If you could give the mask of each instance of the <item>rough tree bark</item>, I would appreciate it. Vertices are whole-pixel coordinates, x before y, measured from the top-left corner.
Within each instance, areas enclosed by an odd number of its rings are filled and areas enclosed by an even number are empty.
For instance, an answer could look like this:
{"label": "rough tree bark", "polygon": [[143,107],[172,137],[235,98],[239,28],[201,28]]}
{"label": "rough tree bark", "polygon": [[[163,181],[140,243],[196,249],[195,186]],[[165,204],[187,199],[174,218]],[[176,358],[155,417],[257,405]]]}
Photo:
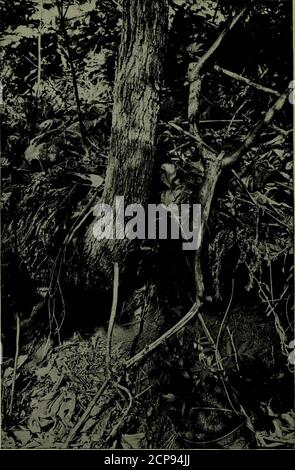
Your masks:
{"label": "rough tree bark", "polygon": [[[167,36],[168,16],[168,7],[167,0],[123,0],[123,21],[121,41],[114,90],[114,98],[109,158],[102,201],[113,206],[115,196],[124,196],[125,204],[138,203],[145,205],[148,199],[154,161],[155,137],[159,105],[159,96],[162,79],[162,73]],[[86,252],[92,263],[95,270],[105,271],[107,273],[112,273],[112,262],[118,262],[121,267],[124,263],[129,246],[126,240],[117,240],[99,241],[95,240],[92,231],[93,224],[88,231],[86,239]]]}
{"label": "rough tree bark", "polygon": [[132,203],[138,203],[145,204],[148,196],[153,165],[155,141],[155,134],[159,105],[159,95],[162,79],[162,72],[166,42],[167,28],[167,14],[168,10],[166,0],[125,0],[123,8],[123,29],[115,82],[110,157],[107,172],[103,200],[112,205],[115,195],[124,195],[127,204]]}

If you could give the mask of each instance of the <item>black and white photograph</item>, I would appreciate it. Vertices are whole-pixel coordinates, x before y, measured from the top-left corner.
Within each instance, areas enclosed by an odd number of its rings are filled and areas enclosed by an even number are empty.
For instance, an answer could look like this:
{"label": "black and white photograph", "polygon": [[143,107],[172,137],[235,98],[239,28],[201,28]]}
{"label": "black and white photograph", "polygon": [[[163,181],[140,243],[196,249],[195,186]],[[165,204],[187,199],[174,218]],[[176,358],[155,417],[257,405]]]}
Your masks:
{"label": "black and white photograph", "polygon": [[294,323],[294,143],[293,0],[0,0],[1,260],[1,450],[107,450],[104,464],[136,467],[140,462],[133,452],[148,451],[148,464],[193,468],[189,452],[205,450],[286,450],[295,448]]}

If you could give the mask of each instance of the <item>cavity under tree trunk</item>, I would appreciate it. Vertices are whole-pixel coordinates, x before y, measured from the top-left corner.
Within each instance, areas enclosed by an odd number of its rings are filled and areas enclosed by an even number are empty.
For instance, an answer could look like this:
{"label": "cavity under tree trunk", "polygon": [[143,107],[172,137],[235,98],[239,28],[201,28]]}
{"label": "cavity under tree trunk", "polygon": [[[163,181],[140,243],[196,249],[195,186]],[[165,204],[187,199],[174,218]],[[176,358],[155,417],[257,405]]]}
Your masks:
{"label": "cavity under tree trunk", "polygon": [[[162,73],[167,35],[168,15],[168,7],[167,0],[123,0],[123,20],[121,41],[114,88],[114,98],[109,158],[103,195],[102,202],[113,205],[116,196],[124,196],[125,204],[138,203],[145,205],[148,199],[154,161],[156,128],[159,109],[159,96],[162,80]],[[92,263],[100,265],[96,269],[112,272],[112,262],[117,262],[122,266],[130,248],[125,240],[98,241],[94,238],[91,225],[86,238],[86,251]]]}

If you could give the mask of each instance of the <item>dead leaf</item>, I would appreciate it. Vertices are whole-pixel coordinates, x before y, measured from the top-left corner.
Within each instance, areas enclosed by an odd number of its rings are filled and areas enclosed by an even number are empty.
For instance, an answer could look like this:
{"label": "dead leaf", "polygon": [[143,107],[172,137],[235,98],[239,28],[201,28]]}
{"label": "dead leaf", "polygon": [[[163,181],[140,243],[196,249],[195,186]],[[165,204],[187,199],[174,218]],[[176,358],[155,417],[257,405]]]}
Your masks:
{"label": "dead leaf", "polygon": [[31,440],[32,436],[30,431],[28,430],[16,430],[18,431],[14,431],[14,433],[13,433],[17,441],[18,441],[24,446]]}
{"label": "dead leaf", "polygon": [[59,411],[58,415],[61,419],[64,424],[69,426],[75,409],[76,403],[76,399],[73,395],[73,397],[67,400],[62,402]]}
{"label": "dead leaf", "polygon": [[145,447],[145,434],[143,433],[138,433],[136,434],[123,434],[121,438],[121,442],[123,449],[141,449]]}
{"label": "dead leaf", "polygon": [[54,367],[50,370],[49,375],[49,376],[53,383],[55,383],[59,380],[60,376],[60,375],[57,368],[55,367]]}
{"label": "dead leaf", "polygon": [[98,415],[100,412],[102,408],[102,406],[100,405],[97,405],[93,406],[93,407],[91,411],[90,416],[94,417]]}
{"label": "dead leaf", "polygon": [[39,434],[41,431],[41,427],[38,420],[33,416],[31,416],[28,423],[28,428],[32,434]]}
{"label": "dead leaf", "polygon": [[47,376],[49,373],[52,367],[51,363],[50,365],[49,363],[46,367],[42,367],[38,368],[35,372],[36,375],[39,380]]}
{"label": "dead leaf", "polygon": [[92,428],[94,427],[97,422],[97,420],[93,418],[89,418],[84,425],[81,431],[82,432],[86,433],[88,431]]}
{"label": "dead leaf", "polygon": [[26,361],[28,357],[28,355],[21,355],[18,357],[17,364],[17,368],[20,368]]}

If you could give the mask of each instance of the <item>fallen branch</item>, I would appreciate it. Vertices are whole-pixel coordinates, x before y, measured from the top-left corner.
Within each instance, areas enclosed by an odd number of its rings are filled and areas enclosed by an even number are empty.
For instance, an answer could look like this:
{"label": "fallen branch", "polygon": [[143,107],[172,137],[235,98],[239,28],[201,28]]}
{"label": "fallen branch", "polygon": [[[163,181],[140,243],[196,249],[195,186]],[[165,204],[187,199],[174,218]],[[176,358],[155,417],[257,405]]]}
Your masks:
{"label": "fallen branch", "polygon": [[256,83],[251,80],[244,77],[238,74],[225,69],[215,64],[214,69],[218,72],[220,72],[227,76],[236,80],[244,83],[258,90],[275,96],[280,97],[280,93],[272,89]]}
{"label": "fallen branch", "polygon": [[124,365],[128,368],[133,366],[145,358],[157,349],[160,345],[164,343],[170,338],[187,325],[197,314],[199,310],[201,303],[198,301],[196,301],[191,308],[187,314],[177,323],[165,333],[152,343],[145,347],[145,348],[130,359],[126,361]]}
{"label": "fallen branch", "polygon": [[220,124],[237,122],[240,123],[244,122],[243,119],[210,119],[208,120],[201,120],[200,119],[199,124]]}

